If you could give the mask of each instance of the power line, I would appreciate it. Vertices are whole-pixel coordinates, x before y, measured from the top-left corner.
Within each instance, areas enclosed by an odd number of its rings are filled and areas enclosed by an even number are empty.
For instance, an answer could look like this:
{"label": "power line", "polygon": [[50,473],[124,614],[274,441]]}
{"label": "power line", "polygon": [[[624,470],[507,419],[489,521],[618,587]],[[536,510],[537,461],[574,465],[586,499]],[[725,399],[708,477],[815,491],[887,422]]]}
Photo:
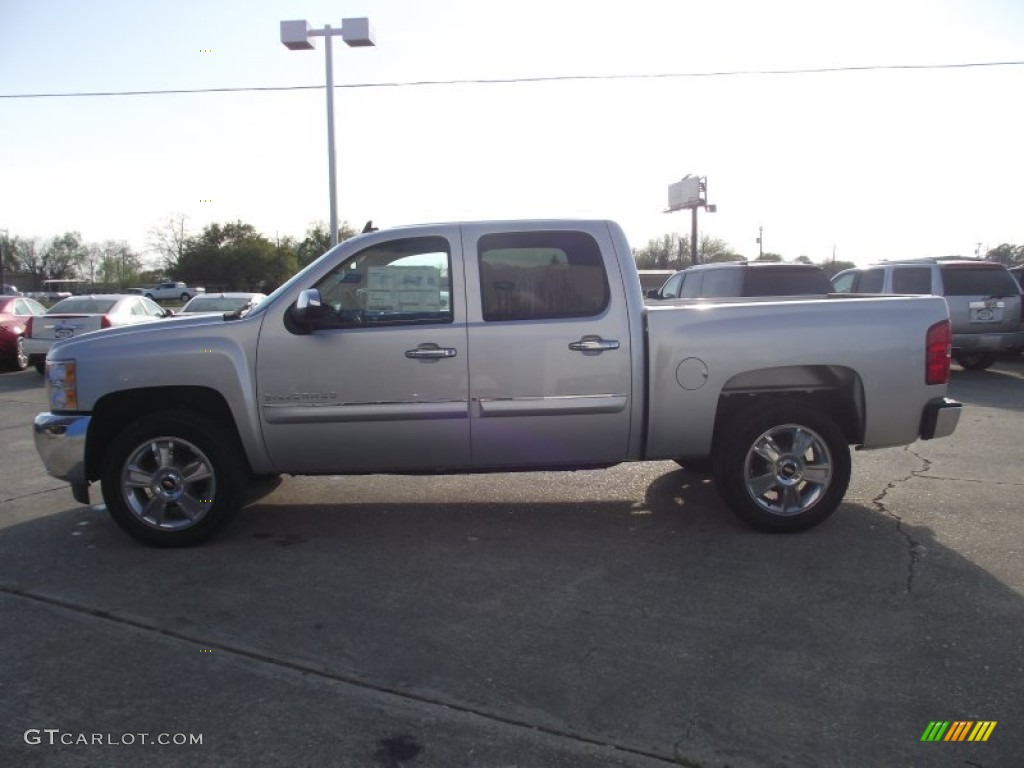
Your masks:
{"label": "power line", "polygon": [[[782,69],[729,70],[702,72],[589,75],[566,75],[522,77],[409,81],[339,84],[336,88],[358,89],[375,88],[398,88],[451,85],[481,85],[556,82],[699,78],[820,74],[847,72],[939,70],[1022,66],[1024,61],[995,61],[958,63],[869,65]],[[193,94],[208,93],[277,92],[324,89],[325,85],[294,85],[290,86],[267,86],[107,91],[46,93],[0,94],[0,99],[67,98]]]}

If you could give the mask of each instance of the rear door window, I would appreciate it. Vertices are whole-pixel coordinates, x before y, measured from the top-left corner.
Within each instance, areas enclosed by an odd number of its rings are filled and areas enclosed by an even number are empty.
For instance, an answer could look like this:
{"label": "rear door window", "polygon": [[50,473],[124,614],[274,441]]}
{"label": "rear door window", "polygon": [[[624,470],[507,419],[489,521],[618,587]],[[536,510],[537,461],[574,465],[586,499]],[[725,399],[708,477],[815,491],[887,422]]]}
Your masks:
{"label": "rear door window", "polygon": [[753,267],[746,270],[746,277],[743,296],[767,296],[812,295],[829,293],[831,289],[829,281],[823,270],[815,267],[801,268],[782,267],[778,268],[769,267],[767,268]]}
{"label": "rear door window", "polygon": [[723,268],[719,269],[712,269],[705,272],[701,296],[707,298],[714,298],[735,297],[741,295],[741,286],[743,275],[743,270],[736,268]]}
{"label": "rear door window", "polygon": [[931,267],[894,267],[893,272],[893,292],[907,294],[931,294]]}
{"label": "rear door window", "polygon": [[489,234],[480,238],[478,245],[483,317],[485,321],[530,320],[534,319],[587,317],[602,314],[610,302],[610,291],[604,269],[600,247],[595,239],[587,233],[570,231],[516,232]]}
{"label": "rear door window", "polygon": [[680,298],[698,298],[702,296],[702,288],[704,276],[703,272],[698,271],[685,274],[682,286],[679,293]]}
{"label": "rear door window", "polygon": [[855,286],[855,291],[859,293],[882,293],[884,285],[884,277],[885,273],[883,269],[868,269],[860,274]]}

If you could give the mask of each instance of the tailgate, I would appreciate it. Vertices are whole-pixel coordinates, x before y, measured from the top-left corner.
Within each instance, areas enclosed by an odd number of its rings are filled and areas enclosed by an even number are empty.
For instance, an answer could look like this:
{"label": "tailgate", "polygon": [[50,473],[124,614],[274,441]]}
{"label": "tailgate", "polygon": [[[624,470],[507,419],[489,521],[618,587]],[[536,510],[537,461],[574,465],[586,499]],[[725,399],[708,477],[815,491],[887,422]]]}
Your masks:
{"label": "tailgate", "polygon": [[1019,330],[1021,319],[1020,288],[1010,273],[1000,264],[985,262],[943,264],[941,268],[944,295],[948,305],[954,333],[1012,333]]}
{"label": "tailgate", "polygon": [[1009,333],[1018,331],[1020,327],[1021,315],[1019,295],[994,298],[983,296],[946,296],[954,333]]}

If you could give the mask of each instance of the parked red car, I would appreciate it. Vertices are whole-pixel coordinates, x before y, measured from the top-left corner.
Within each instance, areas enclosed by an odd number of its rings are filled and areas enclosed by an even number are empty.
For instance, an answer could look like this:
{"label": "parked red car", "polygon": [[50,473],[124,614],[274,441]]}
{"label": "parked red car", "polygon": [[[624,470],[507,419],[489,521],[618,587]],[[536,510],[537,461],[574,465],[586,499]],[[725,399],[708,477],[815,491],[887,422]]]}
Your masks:
{"label": "parked red car", "polygon": [[23,370],[28,366],[28,357],[24,347],[24,336],[27,319],[32,316],[45,314],[45,308],[35,300],[22,296],[0,296],[0,366],[10,369]]}

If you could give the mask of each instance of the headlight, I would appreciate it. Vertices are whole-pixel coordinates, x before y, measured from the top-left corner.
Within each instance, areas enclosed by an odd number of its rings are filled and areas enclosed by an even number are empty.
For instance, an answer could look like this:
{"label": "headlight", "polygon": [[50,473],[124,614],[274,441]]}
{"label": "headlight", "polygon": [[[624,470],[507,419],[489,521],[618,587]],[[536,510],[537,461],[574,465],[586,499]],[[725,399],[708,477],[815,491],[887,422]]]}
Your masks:
{"label": "headlight", "polygon": [[46,365],[46,378],[50,407],[52,412],[77,410],[76,362],[72,360],[62,361],[48,361]]}

